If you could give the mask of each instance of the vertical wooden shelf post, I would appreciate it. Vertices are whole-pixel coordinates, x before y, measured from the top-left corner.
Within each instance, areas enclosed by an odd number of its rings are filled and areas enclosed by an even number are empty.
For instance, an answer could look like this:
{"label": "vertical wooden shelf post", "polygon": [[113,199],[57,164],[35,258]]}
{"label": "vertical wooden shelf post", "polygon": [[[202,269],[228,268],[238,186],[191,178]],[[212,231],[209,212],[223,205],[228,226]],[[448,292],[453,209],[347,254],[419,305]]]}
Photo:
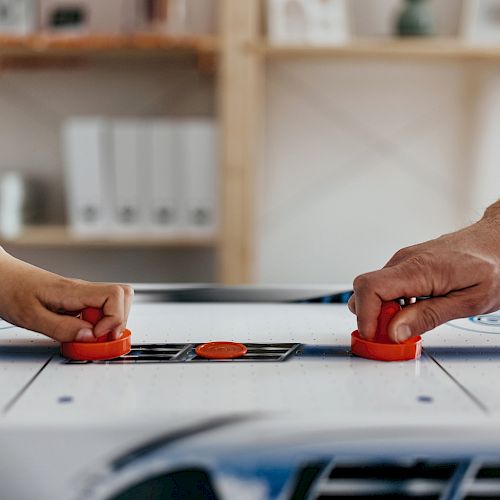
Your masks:
{"label": "vertical wooden shelf post", "polygon": [[261,8],[261,0],[219,0],[221,42],[219,62],[219,111],[222,143],[221,148],[221,215],[222,223],[218,262],[219,281],[227,284],[250,283],[253,277],[254,203],[254,173],[257,159],[256,151],[259,122],[263,62],[259,56],[248,49],[251,44],[257,43],[260,34]]}

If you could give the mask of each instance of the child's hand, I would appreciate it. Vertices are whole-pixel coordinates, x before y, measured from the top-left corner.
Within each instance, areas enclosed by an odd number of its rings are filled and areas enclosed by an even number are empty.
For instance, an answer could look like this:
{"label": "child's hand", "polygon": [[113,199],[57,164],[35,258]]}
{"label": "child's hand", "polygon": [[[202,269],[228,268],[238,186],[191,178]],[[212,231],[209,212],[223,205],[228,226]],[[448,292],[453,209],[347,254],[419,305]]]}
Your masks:
{"label": "child's hand", "polygon": [[[9,322],[24,328],[42,333],[60,342],[76,341],[91,342],[102,335],[111,334],[112,339],[119,338],[125,328],[133,296],[133,290],[130,286],[88,282],[65,278],[33,266],[16,259],[0,249],[0,316]],[[75,316],[86,307],[95,307],[103,310],[104,316],[95,326]]]}

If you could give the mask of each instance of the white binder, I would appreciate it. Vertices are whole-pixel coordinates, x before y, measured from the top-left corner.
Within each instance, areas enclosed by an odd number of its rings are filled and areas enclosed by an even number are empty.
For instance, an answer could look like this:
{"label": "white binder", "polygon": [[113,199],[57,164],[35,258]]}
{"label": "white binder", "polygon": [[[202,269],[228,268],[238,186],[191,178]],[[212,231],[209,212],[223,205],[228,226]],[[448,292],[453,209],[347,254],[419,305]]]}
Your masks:
{"label": "white binder", "polygon": [[217,152],[216,129],[213,120],[205,119],[191,119],[180,122],[182,169],[183,176],[182,183],[184,196],[182,201],[183,209],[183,227],[189,234],[204,235],[214,235],[217,227],[217,187],[218,183],[217,174]]}
{"label": "white binder", "polygon": [[180,166],[179,129],[177,123],[171,120],[158,120],[150,122],[148,127],[149,165],[150,172],[147,178],[149,185],[146,198],[149,222],[148,227],[155,233],[165,233],[172,234],[179,230],[180,212],[179,185],[181,181],[180,176]]}
{"label": "white binder", "polygon": [[111,222],[111,203],[108,196],[110,189],[109,123],[103,119],[87,117],[70,119],[63,125],[63,145],[65,161],[65,173],[67,206],[70,228],[73,233],[80,236],[87,236],[103,234],[107,231]]}
{"label": "white binder", "polygon": [[36,30],[37,12],[37,8],[38,6],[35,0],[0,0],[0,34],[19,35],[27,35],[31,34]]}
{"label": "white binder", "polygon": [[114,220],[113,229],[115,233],[136,233],[145,232],[145,225],[147,220],[144,197],[148,194],[144,188],[147,181],[145,177],[148,175],[148,155],[145,124],[139,120],[117,120],[112,122],[111,137],[113,184],[114,189],[113,196],[113,216]]}

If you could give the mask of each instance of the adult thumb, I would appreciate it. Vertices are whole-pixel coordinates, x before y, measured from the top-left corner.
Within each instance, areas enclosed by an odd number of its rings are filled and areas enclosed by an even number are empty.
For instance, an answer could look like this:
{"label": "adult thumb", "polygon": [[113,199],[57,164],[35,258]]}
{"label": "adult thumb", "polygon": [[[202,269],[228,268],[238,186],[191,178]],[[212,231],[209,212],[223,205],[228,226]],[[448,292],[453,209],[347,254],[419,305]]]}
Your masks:
{"label": "adult thumb", "polygon": [[394,318],[388,326],[388,333],[391,340],[401,343],[407,340],[411,337],[417,336],[429,331],[450,320],[469,315],[464,306],[465,303],[461,297],[457,296],[446,296],[433,298],[420,301],[403,308]]}

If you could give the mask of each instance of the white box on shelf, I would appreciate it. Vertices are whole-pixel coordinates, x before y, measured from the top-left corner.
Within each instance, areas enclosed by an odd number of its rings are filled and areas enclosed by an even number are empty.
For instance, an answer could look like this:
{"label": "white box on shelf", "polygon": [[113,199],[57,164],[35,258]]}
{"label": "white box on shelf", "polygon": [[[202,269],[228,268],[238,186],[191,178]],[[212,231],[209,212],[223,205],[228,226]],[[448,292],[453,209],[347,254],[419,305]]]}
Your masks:
{"label": "white box on shelf", "polygon": [[267,26],[268,36],[270,43],[278,45],[291,44],[301,44],[306,43],[308,23],[306,3],[302,0],[268,0],[267,7]]}
{"label": "white box on shelf", "polygon": [[0,34],[21,35],[27,35],[34,32],[36,28],[37,15],[37,4],[35,0],[0,0]]}
{"label": "white box on shelf", "polygon": [[153,30],[161,32],[165,32],[171,35],[207,35],[215,33],[216,29],[216,0],[156,0],[153,12]]}
{"label": "white box on shelf", "polygon": [[307,42],[312,45],[327,46],[331,46],[344,44],[349,41],[350,35],[350,24],[348,10],[347,0],[306,0],[306,9],[308,22],[307,25]]}
{"label": "white box on shelf", "polygon": [[179,230],[180,219],[180,208],[179,187],[181,180],[180,173],[179,129],[175,120],[154,120],[148,124],[149,173],[146,178],[149,185],[147,198],[148,225],[154,233],[165,233],[172,234]]}
{"label": "white box on shelf", "polygon": [[304,44],[328,46],[346,43],[350,37],[350,30],[347,0],[268,0],[267,18],[268,34],[269,41],[276,45],[297,45]]}
{"label": "white box on shelf", "polygon": [[147,146],[147,129],[144,121],[132,119],[116,120],[112,122],[111,133],[112,178],[113,192],[112,196],[113,202],[113,230],[118,233],[131,233],[136,234],[145,232],[147,223],[146,208],[146,201],[148,194],[146,190],[148,170],[149,154]]}
{"label": "white box on shelf", "polygon": [[217,227],[217,200],[218,172],[216,128],[213,120],[207,119],[191,119],[180,122],[180,135],[183,197],[182,198],[183,228],[189,233],[201,235],[214,235]]}
{"label": "white box on shelf", "polygon": [[70,228],[77,236],[88,236],[105,234],[109,228],[111,221],[111,203],[109,199],[110,179],[109,123],[105,119],[88,117],[73,118],[65,122],[63,129],[63,144],[65,163],[66,197]]}
{"label": "white box on shelf", "polygon": [[59,0],[40,0],[40,25],[43,30],[54,32],[67,32],[101,34],[107,34],[137,31],[145,28],[147,23],[146,17],[147,13],[146,4],[143,0]]}

